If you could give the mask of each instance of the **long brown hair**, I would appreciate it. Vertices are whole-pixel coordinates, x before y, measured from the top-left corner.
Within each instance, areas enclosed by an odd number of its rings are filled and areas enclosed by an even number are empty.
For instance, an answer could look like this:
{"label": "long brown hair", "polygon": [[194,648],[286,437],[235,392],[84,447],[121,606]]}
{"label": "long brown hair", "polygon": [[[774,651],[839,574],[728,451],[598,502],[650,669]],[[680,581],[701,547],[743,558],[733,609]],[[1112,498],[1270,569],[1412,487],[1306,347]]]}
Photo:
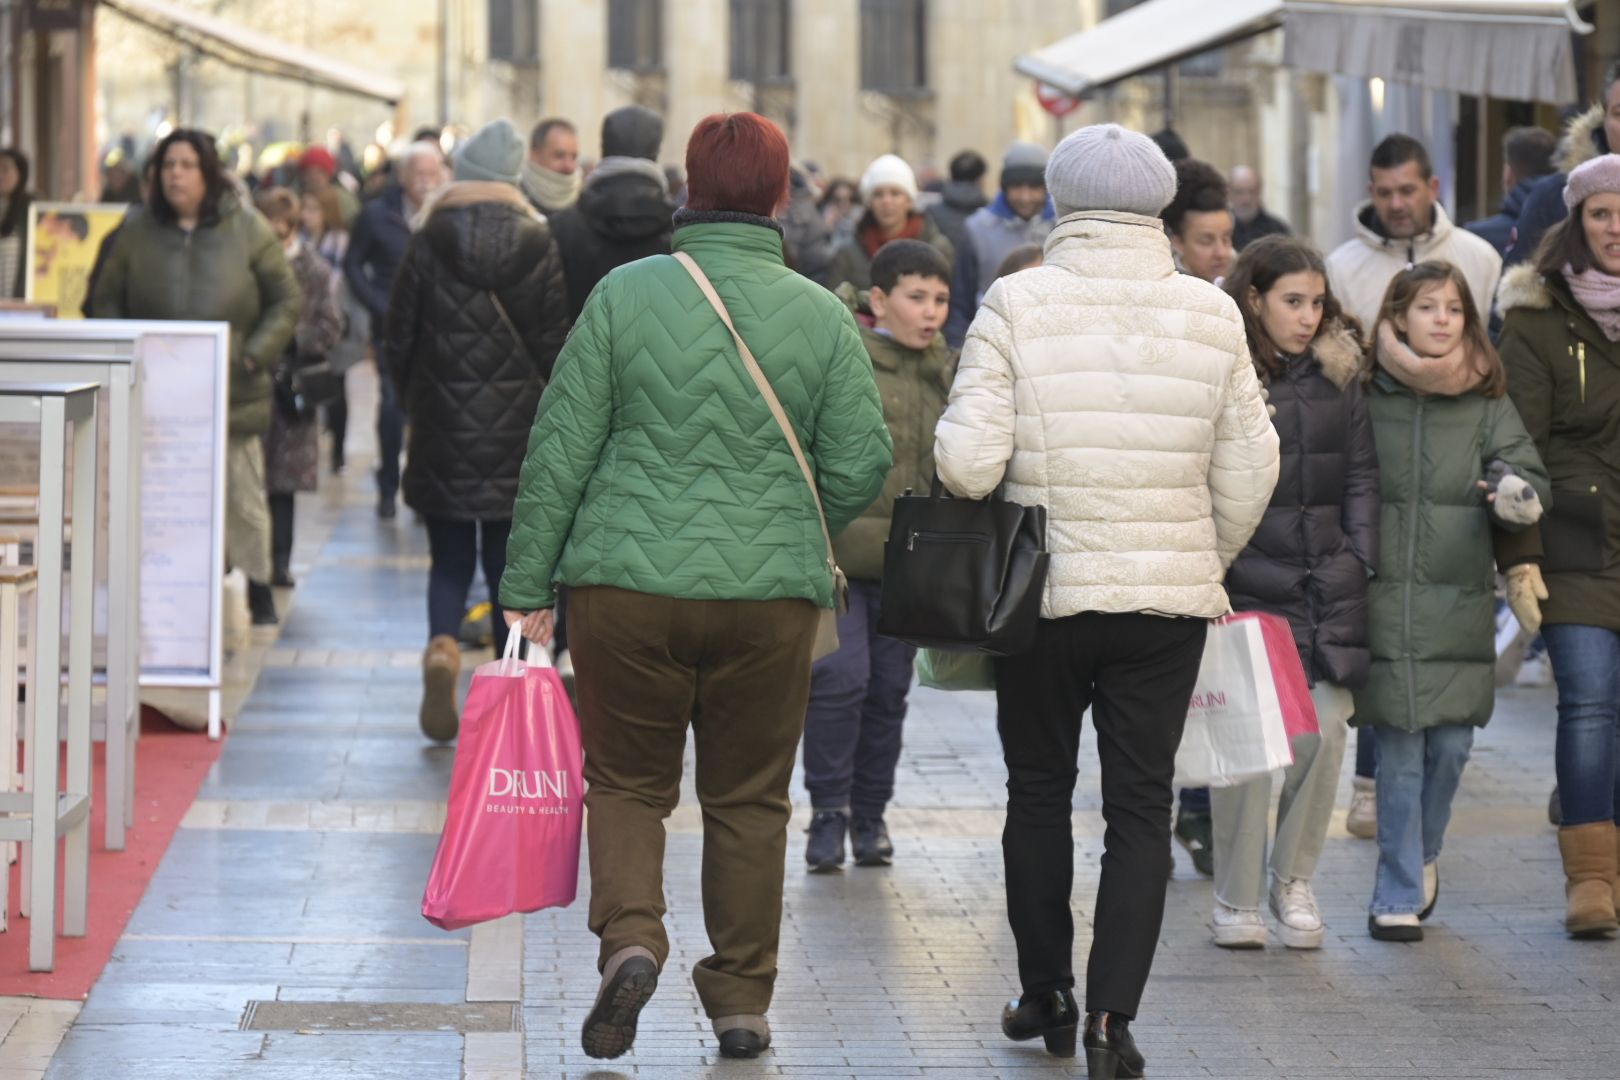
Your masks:
{"label": "long brown hair", "polygon": [[1345,326],[1360,340],[1363,332],[1358,320],[1344,312],[1329,286],[1323,257],[1313,244],[1293,236],[1273,235],[1258,239],[1244,248],[1223,284],[1224,289],[1235,300],[1243,318],[1249,349],[1256,365],[1268,378],[1282,374],[1283,364],[1277,349],[1249,299],[1250,289],[1262,297],[1269,292],[1281,278],[1295,273],[1310,272],[1321,276],[1324,286],[1323,316],[1316,333],[1318,339],[1337,322]]}
{"label": "long brown hair", "polygon": [[1548,230],[1534,252],[1533,259],[1536,270],[1545,277],[1561,275],[1566,265],[1576,274],[1583,273],[1594,265],[1594,259],[1586,236],[1583,219],[1584,201],[1556,225]]}
{"label": "long brown hair", "polygon": [[[1460,269],[1448,262],[1432,260],[1419,263],[1400,272],[1391,280],[1380,307],[1377,324],[1388,322],[1404,344],[1407,338],[1397,328],[1396,317],[1405,315],[1422,294],[1450,282],[1456,287],[1464,310],[1464,328],[1462,337],[1481,381],[1478,391],[1491,398],[1500,398],[1506,394],[1507,380],[1505,369],[1490,340],[1466,279]],[[1377,354],[1375,325],[1373,353]]]}

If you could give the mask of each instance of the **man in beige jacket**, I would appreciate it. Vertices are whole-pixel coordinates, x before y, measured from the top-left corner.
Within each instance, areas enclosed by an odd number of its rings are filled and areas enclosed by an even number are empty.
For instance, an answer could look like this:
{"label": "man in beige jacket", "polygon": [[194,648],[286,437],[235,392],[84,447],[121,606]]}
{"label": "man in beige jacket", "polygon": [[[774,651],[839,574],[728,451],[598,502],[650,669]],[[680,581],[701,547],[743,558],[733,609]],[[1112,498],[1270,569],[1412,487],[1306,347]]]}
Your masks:
{"label": "man in beige jacket", "polygon": [[1462,270],[1482,317],[1488,320],[1502,266],[1501,257],[1487,241],[1453,224],[1439,200],[1440,180],[1423,145],[1408,135],[1389,135],[1374,149],[1370,164],[1369,200],[1357,208],[1355,237],[1336,248],[1325,260],[1331,287],[1345,309],[1359,321],[1369,341],[1386,288],[1395,274],[1419,262],[1435,260],[1452,263]]}

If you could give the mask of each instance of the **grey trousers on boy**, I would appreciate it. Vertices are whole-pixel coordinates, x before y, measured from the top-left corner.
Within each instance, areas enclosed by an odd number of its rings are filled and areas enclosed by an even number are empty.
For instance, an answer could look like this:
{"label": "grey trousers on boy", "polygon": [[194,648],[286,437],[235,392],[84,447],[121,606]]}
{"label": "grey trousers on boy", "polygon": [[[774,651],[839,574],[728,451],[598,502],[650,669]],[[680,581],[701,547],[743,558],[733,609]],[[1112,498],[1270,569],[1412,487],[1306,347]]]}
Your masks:
{"label": "grey trousers on boy", "polygon": [[1321,854],[1335,805],[1340,770],[1347,740],[1347,722],[1354,710],[1352,695],[1343,688],[1321,681],[1310,691],[1317,710],[1321,734],[1297,736],[1292,743],[1295,763],[1284,771],[1276,832],[1267,874],[1267,850],[1272,783],[1270,774],[1234,787],[1213,789],[1212,802],[1216,900],[1237,910],[1258,910],[1269,891],[1270,880],[1312,879]]}

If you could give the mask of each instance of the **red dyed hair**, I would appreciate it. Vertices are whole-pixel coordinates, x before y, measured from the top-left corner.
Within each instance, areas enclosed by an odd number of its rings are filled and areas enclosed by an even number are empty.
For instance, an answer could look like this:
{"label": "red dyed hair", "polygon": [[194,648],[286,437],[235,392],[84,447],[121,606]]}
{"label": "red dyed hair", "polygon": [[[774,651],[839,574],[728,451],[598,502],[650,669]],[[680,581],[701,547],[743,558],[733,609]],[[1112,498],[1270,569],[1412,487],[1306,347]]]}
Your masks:
{"label": "red dyed hair", "polygon": [[789,146],[784,132],[772,121],[753,113],[712,114],[695,125],[686,150],[687,208],[696,211],[734,211],[768,217],[773,216],[786,197],[789,179]]}

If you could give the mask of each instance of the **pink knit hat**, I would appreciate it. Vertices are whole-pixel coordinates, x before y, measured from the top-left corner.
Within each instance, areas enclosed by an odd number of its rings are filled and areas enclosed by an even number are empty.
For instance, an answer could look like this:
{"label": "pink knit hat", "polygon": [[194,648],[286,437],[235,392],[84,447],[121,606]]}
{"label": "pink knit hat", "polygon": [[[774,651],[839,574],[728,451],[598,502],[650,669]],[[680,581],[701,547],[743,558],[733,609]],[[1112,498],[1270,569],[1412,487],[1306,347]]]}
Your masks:
{"label": "pink knit hat", "polygon": [[1563,197],[1566,206],[1572,210],[1592,195],[1600,193],[1611,193],[1620,194],[1620,154],[1610,153],[1592,159],[1580,165],[1569,174]]}

